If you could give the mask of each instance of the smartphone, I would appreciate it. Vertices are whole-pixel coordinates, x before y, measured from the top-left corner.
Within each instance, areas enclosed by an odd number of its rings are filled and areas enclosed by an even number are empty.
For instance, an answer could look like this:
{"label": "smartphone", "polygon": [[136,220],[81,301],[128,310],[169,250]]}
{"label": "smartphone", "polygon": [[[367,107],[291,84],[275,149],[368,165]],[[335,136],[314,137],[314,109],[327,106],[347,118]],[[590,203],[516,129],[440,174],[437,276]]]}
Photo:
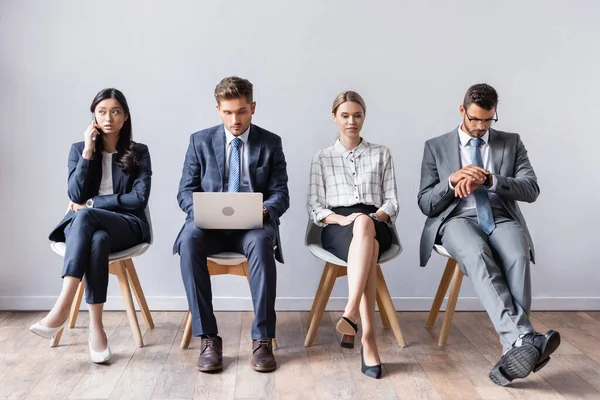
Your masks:
{"label": "smartphone", "polygon": [[[95,152],[97,147],[101,147],[102,135],[102,131],[100,128],[96,128],[96,129],[98,132],[98,134],[91,139],[96,142],[96,145],[94,147],[94,152]],[[98,124],[94,113],[93,118],[93,122],[95,125],[99,125]]]}

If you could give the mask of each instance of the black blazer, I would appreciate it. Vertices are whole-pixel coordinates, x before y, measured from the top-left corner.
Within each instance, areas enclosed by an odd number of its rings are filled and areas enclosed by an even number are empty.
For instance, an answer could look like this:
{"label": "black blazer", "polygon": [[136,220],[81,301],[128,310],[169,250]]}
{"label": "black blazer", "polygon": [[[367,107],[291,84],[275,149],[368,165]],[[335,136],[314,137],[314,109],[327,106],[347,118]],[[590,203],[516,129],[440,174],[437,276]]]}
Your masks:
{"label": "black blazer", "polygon": [[[139,163],[139,170],[134,174],[126,173],[116,165],[116,154],[113,155],[113,164],[112,173],[114,194],[108,195],[98,195],[102,174],[102,157],[97,157],[91,160],[83,159],[82,154],[84,147],[84,142],[78,142],[71,146],[68,163],[68,195],[71,201],[78,204],[84,204],[89,198],[94,198],[94,208],[103,209],[130,215],[135,217],[141,228],[143,242],[150,240],[150,230],[145,211],[148,202],[151,186],[151,163],[148,146],[136,142],[135,149]],[[65,242],[64,230],[75,214],[69,210],[62,220],[50,234],[48,239],[58,242]]]}

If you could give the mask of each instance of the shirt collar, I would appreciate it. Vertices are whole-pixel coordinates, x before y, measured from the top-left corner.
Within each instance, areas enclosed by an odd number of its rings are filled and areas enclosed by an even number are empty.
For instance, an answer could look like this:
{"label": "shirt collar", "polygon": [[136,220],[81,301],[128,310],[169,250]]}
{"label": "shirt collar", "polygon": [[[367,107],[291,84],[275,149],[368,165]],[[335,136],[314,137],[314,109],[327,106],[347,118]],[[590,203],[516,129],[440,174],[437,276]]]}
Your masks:
{"label": "shirt collar", "polygon": [[[459,125],[458,130],[459,140],[460,144],[462,147],[466,147],[472,137],[469,135],[463,130],[462,129],[461,125]],[[488,144],[489,138],[489,129],[480,139],[484,142],[483,145]]]}
{"label": "shirt collar", "polygon": [[341,143],[338,138],[334,144],[334,149],[339,153],[345,158],[353,157],[357,157],[369,148],[369,143],[364,140],[361,137],[361,141],[358,146],[351,150],[346,149]]}
{"label": "shirt collar", "polygon": [[[230,146],[229,145],[233,140],[236,136],[234,136],[224,125],[224,128],[226,136],[226,146]],[[248,141],[250,127],[250,125],[243,134],[237,137],[241,139],[245,145]]]}

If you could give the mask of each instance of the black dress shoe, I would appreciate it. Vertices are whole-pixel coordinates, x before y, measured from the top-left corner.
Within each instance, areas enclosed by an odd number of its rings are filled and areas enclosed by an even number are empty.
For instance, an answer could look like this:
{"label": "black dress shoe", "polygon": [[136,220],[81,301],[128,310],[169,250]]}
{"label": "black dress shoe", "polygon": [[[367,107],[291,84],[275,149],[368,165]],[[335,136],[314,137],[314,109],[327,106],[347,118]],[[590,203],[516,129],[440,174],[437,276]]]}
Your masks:
{"label": "black dress shoe", "polygon": [[251,361],[251,366],[253,370],[260,372],[269,372],[273,371],[277,368],[277,364],[274,356],[272,350],[272,339],[263,339],[259,340],[253,340],[253,353]]}
{"label": "black dress shoe", "polygon": [[345,317],[341,317],[336,326],[336,330],[343,335],[340,343],[341,347],[350,349],[354,348],[354,340],[356,335],[358,331],[358,327],[356,323],[352,322],[349,318]]}
{"label": "black dress shoe", "polygon": [[219,336],[215,335],[213,336],[203,336],[201,343],[201,351],[196,364],[198,370],[202,372],[211,372],[220,370],[223,368],[222,357],[222,340]]}
{"label": "black dress shoe", "polygon": [[381,364],[379,364],[372,366],[368,366],[365,364],[363,347],[361,347],[361,372],[367,376],[372,378],[379,379],[381,378],[382,373],[382,369]]}
{"label": "black dress shoe", "polygon": [[493,368],[489,373],[489,377],[496,385],[505,386],[509,384],[515,379],[525,378],[532,372],[539,358],[539,352],[536,347],[529,343],[525,343],[520,346],[514,346],[503,355],[501,359]]}
{"label": "black dress shoe", "polygon": [[528,343],[536,347],[540,355],[538,360],[532,372],[537,372],[547,364],[550,360],[550,355],[559,347],[561,340],[560,334],[556,331],[550,330],[544,335],[537,333],[530,333],[523,335],[520,339],[522,344]]}

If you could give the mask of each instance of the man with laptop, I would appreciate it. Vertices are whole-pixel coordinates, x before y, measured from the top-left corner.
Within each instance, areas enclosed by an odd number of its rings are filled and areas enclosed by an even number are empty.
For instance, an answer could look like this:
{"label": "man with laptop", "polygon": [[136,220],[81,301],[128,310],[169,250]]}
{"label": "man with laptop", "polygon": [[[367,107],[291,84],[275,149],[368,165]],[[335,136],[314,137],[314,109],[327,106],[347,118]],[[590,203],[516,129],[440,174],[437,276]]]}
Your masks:
{"label": "man with laptop", "polygon": [[275,370],[277,366],[272,350],[272,340],[275,336],[276,260],[283,263],[279,231],[279,219],[289,207],[286,165],[280,137],[251,123],[256,104],[253,100],[253,86],[248,80],[237,77],[227,77],[217,85],[214,93],[222,124],[192,134],[185,159],[177,198],[180,207],[187,215],[184,225],[175,242],[174,253],[179,253],[182,277],[191,313],[193,335],[202,337],[200,354],[197,363],[197,369],[204,372],[222,370],[222,344],[212,306],[211,282],[207,266],[207,256],[226,251],[242,253],[248,260],[251,292],[254,309],[254,320],[252,326],[252,368],[257,371],[267,372]]}

